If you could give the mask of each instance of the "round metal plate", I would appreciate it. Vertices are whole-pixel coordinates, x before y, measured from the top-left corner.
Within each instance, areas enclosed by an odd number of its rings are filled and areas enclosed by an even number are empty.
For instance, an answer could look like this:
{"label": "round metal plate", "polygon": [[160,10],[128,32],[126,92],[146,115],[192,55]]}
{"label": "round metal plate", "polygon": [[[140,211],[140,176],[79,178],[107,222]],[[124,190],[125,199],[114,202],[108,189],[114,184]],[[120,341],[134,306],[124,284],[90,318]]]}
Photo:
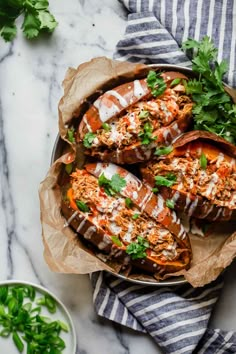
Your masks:
{"label": "round metal plate", "polygon": [[[138,284],[142,285],[155,286],[174,286],[183,284],[187,283],[187,281],[183,276],[173,277],[169,278],[165,280],[155,281],[146,281],[129,278],[119,274],[113,272],[109,272],[115,276],[127,281]],[[192,70],[181,66],[165,64],[158,65],[156,64],[152,64],[147,66],[154,69],[162,70],[177,71],[184,73],[182,74],[191,75],[192,77],[193,73]],[[66,144],[66,142],[62,139],[61,138],[59,134],[58,135],[54,144],[54,145],[51,158],[51,164],[59,158],[63,153],[64,148]]]}

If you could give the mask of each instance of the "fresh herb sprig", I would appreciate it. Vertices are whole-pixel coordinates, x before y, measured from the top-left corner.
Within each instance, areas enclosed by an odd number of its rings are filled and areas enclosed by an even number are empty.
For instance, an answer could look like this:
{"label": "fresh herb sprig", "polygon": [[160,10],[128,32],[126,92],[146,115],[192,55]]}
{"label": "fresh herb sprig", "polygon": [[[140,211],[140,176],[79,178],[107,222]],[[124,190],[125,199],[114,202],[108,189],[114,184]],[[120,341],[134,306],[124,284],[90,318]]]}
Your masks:
{"label": "fresh herb sprig", "polygon": [[89,133],[86,133],[84,139],[83,138],[83,143],[84,147],[89,148],[91,148],[93,142],[96,136],[97,135],[91,132],[87,132]]}
{"label": "fresh herb sprig", "polygon": [[138,135],[141,140],[141,144],[143,145],[147,145],[151,143],[151,142],[156,140],[157,138],[157,137],[152,135],[153,131],[153,127],[151,123],[150,122],[146,122],[144,125],[143,130]]}
{"label": "fresh herb sprig", "polygon": [[107,195],[112,196],[120,192],[122,188],[126,186],[126,182],[125,179],[118,174],[114,174],[111,179],[109,179],[105,177],[104,173],[102,173],[99,178],[98,181],[99,186],[104,188],[105,191]]}
{"label": "fresh herb sprig", "polygon": [[50,12],[48,8],[49,4],[48,0],[5,0],[0,2],[0,34],[6,42],[11,41],[14,39],[17,33],[17,28],[15,22],[17,18],[21,15],[25,16],[21,27],[25,36],[29,39],[33,39],[37,37],[40,33],[45,31],[50,33],[54,30],[57,25],[57,22],[54,17]]}
{"label": "fresh herb sprig", "polygon": [[128,245],[126,249],[126,253],[130,255],[133,260],[142,258],[146,258],[147,254],[146,253],[147,248],[149,248],[149,242],[141,236],[137,236],[137,238],[136,242],[133,242]]}
{"label": "fresh herb sprig", "polygon": [[36,300],[36,293],[34,287],[23,285],[13,285],[9,286],[0,286],[0,337],[9,337],[11,336],[14,343],[19,352],[22,353],[26,345],[27,354],[49,353],[61,353],[66,346],[64,340],[60,337],[61,331],[69,331],[68,325],[59,320],[55,320],[51,321],[51,319],[42,315],[41,313],[42,307],[46,307],[50,313],[55,313],[57,309],[56,302],[50,295],[46,294]]}
{"label": "fresh herb sprig", "polygon": [[167,87],[167,86],[164,80],[161,76],[161,73],[158,73],[152,70],[150,70],[147,76],[147,84],[148,86],[151,90],[152,95],[155,97],[159,96],[163,94]]}
{"label": "fresh herb sprig", "polygon": [[233,104],[231,97],[225,92],[223,82],[223,75],[228,71],[228,64],[224,59],[218,64],[217,57],[217,50],[208,36],[204,36],[200,42],[190,39],[184,42],[182,47],[186,50],[193,50],[192,70],[199,75],[198,79],[194,78],[185,83],[186,93],[192,97],[194,103],[193,112],[193,116],[195,124],[193,128],[200,130],[206,130],[216,134],[235,144],[236,142],[236,104]]}

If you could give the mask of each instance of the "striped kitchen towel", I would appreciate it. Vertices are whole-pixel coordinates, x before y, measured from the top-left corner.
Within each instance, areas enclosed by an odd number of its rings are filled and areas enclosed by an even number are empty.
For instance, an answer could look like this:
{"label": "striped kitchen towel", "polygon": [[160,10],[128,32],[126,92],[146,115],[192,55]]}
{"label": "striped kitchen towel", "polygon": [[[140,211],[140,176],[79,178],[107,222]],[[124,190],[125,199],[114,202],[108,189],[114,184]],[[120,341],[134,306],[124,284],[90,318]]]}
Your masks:
{"label": "striped kitchen towel", "polygon": [[190,60],[180,49],[182,42],[188,38],[192,38],[198,40],[205,35],[210,36],[218,50],[218,60],[226,59],[229,64],[228,76],[224,79],[232,86],[236,86],[236,0],[209,0],[205,1],[201,0],[120,0],[126,7],[131,12],[128,16],[128,22],[124,36],[117,46],[117,52],[114,57],[119,60],[126,60],[134,62],[178,64],[184,66],[191,66]]}
{"label": "striped kitchen towel", "polygon": [[119,279],[105,272],[99,272],[91,274],[92,284],[94,289],[93,298],[95,309],[97,314],[111,320],[140,332],[148,333],[162,349],[165,354],[188,354],[192,353],[199,354],[216,354],[236,353],[236,334],[233,332],[226,332],[219,330],[207,329],[208,322],[213,308],[218,298],[223,282],[221,278],[203,288],[193,288],[189,285],[184,285],[172,287],[162,287],[139,285]]}
{"label": "striped kitchen towel", "polygon": [[[91,279],[94,290],[93,299],[96,311],[99,315],[136,330],[149,334],[162,349],[163,353],[172,354],[223,354],[236,353],[236,334],[232,332],[225,332],[218,329],[208,329],[207,325],[213,308],[216,302],[223,284],[221,277],[214,282],[202,288],[193,288],[189,285],[183,285],[176,287],[163,287],[143,286],[124,281],[104,272],[98,272],[91,275]],[[225,81],[235,87],[236,83],[236,0],[120,0],[129,11],[128,22],[124,37],[117,45],[117,51],[114,56],[117,60],[126,60],[134,62],[178,64],[184,66],[191,66],[190,59],[180,49],[181,43],[189,37],[198,40],[207,34],[211,37],[218,48],[218,60],[226,59],[229,63],[229,71]]]}

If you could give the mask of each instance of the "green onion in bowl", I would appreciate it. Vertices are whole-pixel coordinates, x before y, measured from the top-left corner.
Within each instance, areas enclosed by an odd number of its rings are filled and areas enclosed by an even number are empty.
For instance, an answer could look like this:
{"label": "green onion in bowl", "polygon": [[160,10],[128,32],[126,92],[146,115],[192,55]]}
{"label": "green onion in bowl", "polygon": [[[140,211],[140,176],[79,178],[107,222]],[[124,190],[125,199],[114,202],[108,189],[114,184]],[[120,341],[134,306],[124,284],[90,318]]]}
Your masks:
{"label": "green onion in bowl", "polygon": [[70,315],[65,307],[62,303],[56,296],[46,289],[39,285],[24,281],[4,281],[0,282],[0,344],[1,352],[12,354],[16,353],[31,354],[53,353],[58,354],[76,354],[76,336],[74,326]]}

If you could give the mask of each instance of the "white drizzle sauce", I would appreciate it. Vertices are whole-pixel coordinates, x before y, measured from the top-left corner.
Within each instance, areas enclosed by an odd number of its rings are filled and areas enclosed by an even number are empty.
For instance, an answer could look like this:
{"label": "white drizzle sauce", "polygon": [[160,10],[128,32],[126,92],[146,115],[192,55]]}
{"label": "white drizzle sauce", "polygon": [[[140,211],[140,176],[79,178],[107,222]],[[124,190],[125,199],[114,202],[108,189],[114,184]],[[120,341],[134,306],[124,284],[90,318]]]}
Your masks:
{"label": "white drizzle sauce", "polygon": [[194,199],[189,208],[188,214],[191,216],[197,207],[198,203],[198,198],[194,198]]}
{"label": "white drizzle sauce", "polygon": [[217,220],[220,216],[222,213],[222,208],[218,208],[217,214],[216,215],[213,219],[213,221]]}
{"label": "white drizzle sauce", "polygon": [[224,154],[220,152],[216,162],[216,167],[219,168],[221,164],[224,160]]}
{"label": "white drizzle sauce", "polygon": [[174,129],[179,135],[181,132],[181,130],[179,128],[178,123],[175,123],[172,127],[173,131]]}
{"label": "white drizzle sauce", "polygon": [[131,238],[132,233],[133,229],[133,224],[131,223],[129,223],[127,232],[126,233],[122,238],[123,238],[123,240],[130,243],[132,239]]}
{"label": "white drizzle sauce", "polygon": [[68,223],[69,224],[70,224],[72,220],[76,217],[79,212],[78,210],[74,212],[67,221]]}
{"label": "white drizzle sauce", "polygon": [[170,134],[170,130],[167,128],[163,130],[163,137],[166,143],[168,142],[168,135]]}
{"label": "white drizzle sauce", "polygon": [[103,122],[105,122],[115,115],[120,112],[120,108],[116,105],[113,102],[110,107],[108,107],[103,103],[102,99],[98,98],[94,103],[94,106],[98,109],[100,120]]}
{"label": "white drizzle sauce", "polygon": [[145,92],[139,80],[135,80],[133,84],[134,84],[134,96],[138,98],[141,97],[145,95]]}
{"label": "white drizzle sauce", "polygon": [[92,129],[89,123],[88,122],[86,114],[85,114],[83,118],[83,121],[86,126],[87,129],[90,133],[92,130]]}
{"label": "white drizzle sauce", "polygon": [[110,90],[105,93],[108,94],[116,98],[117,98],[117,99],[121,105],[123,107],[127,107],[128,105],[128,103],[123,96],[120,95],[117,91],[113,90]]}
{"label": "white drizzle sauce", "polygon": [[79,233],[81,229],[82,229],[86,222],[86,221],[85,217],[79,225],[77,229],[76,230],[77,233]]}
{"label": "white drizzle sauce", "polygon": [[85,239],[91,239],[91,237],[96,231],[97,230],[95,226],[90,226],[83,235]]}
{"label": "white drizzle sauce", "polygon": [[219,177],[216,173],[213,173],[211,180],[210,179],[209,185],[205,193],[205,194],[207,197],[210,196],[213,191],[213,189],[216,189],[216,182],[218,181]]}

